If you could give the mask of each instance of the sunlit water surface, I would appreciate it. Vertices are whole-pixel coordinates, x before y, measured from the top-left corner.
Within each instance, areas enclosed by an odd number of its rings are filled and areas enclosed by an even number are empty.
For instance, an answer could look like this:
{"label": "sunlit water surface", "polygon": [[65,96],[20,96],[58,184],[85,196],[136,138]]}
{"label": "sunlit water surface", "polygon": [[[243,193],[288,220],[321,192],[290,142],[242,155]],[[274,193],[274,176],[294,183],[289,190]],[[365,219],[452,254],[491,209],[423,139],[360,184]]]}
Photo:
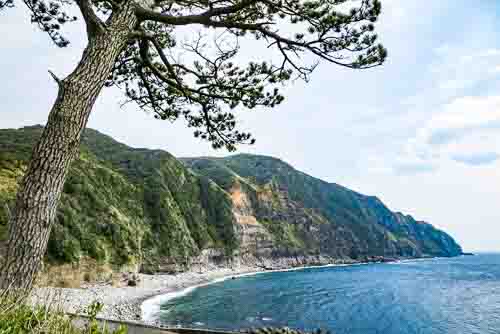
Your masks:
{"label": "sunlit water surface", "polygon": [[165,302],[161,307],[161,322],[172,326],[205,327],[231,330],[263,326],[280,327],[284,326],[308,330],[319,328],[328,329],[334,333],[365,334],[407,334],[412,333],[433,334],[475,334],[500,333],[500,255],[483,255],[445,259],[419,260],[393,264],[376,264],[308,269],[298,271],[266,273],[229,280],[199,288],[187,295]]}

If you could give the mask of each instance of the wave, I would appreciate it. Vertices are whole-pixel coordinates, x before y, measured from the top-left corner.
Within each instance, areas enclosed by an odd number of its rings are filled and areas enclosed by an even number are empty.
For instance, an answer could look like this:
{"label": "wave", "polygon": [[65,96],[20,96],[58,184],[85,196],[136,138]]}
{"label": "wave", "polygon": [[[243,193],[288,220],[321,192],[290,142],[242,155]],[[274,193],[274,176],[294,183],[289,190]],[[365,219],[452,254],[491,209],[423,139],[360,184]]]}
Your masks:
{"label": "wave", "polygon": [[[189,294],[198,288],[217,283],[223,282],[229,279],[251,276],[255,276],[261,274],[281,272],[285,272],[298,271],[310,269],[317,269],[333,267],[347,267],[354,266],[371,265],[376,263],[370,262],[358,262],[360,263],[342,264],[333,264],[296,267],[284,269],[267,270],[235,274],[231,274],[210,280],[206,282],[194,285],[178,290],[158,295],[145,300],[141,305],[141,310],[142,320],[148,323],[154,323],[158,321],[161,309],[161,305],[173,299],[179,298]],[[410,259],[400,260],[393,262],[382,263],[384,264],[407,265],[418,262],[439,259],[441,258],[423,258],[419,259]]]}
{"label": "wave", "polygon": [[173,299],[179,298],[189,294],[201,287],[226,281],[228,279],[245,277],[250,276],[255,276],[261,274],[281,272],[286,272],[333,267],[341,267],[361,265],[372,264],[368,262],[369,263],[338,264],[332,264],[313,266],[306,266],[283,269],[268,270],[234,274],[228,275],[210,280],[210,281],[194,285],[178,290],[158,295],[145,300],[141,305],[141,312],[142,320],[148,323],[154,323],[158,321],[161,309],[161,305]]}

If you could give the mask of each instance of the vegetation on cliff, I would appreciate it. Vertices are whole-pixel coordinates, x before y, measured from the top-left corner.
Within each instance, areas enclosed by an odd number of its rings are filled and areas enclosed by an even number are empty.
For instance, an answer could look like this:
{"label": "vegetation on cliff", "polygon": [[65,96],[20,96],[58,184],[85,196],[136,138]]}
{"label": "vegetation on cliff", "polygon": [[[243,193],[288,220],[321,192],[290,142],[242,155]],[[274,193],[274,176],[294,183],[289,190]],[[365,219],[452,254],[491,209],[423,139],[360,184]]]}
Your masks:
{"label": "vegetation on cliff", "polygon": [[[172,264],[187,265],[190,259],[202,249],[212,247],[222,248],[230,254],[236,246],[236,240],[233,234],[231,209],[229,197],[209,179],[197,177],[167,152],[129,148],[93,130],[86,130],[78,159],[74,162],[65,185],[55,225],[51,234],[46,259],[53,263],[75,263],[84,257],[91,257],[101,262],[121,266],[126,265],[133,266],[141,264],[146,270],[157,270],[159,265],[168,266]],[[7,220],[6,206],[14,197],[16,188],[29,155],[29,149],[41,132],[41,127],[31,127],[18,130],[0,130],[0,178],[2,178],[0,218],[4,239]]]}
{"label": "vegetation on cliff", "polygon": [[[248,243],[243,225],[249,224],[261,231],[250,237],[268,250],[267,256],[325,255],[333,257],[361,259],[367,256],[452,256],[461,254],[461,249],[448,235],[426,223],[415,221],[412,217],[392,212],[376,197],[365,196],[338,185],[322,181],[300,172],[278,159],[244,154],[223,158],[195,158],[178,160],[168,153],[160,150],[133,149],[89,128],[84,134],[79,157],[73,164],[64,188],[55,226],[52,231],[46,256],[48,263],[77,263],[85,258],[92,258],[99,263],[122,267],[127,266],[140,267],[146,271],[168,270],[188,267],[195,256],[205,249],[218,249],[221,255],[232,256]],[[42,127],[35,126],[16,130],[10,129],[0,130],[0,241],[6,237],[8,211],[27,163],[32,145],[41,133]]]}
{"label": "vegetation on cliff", "polygon": [[447,234],[424,222],[417,221],[410,216],[392,212],[376,197],[363,195],[336,184],[323,181],[296,170],[291,166],[276,158],[243,154],[222,158],[196,158],[182,159],[185,163],[198,173],[211,178],[223,188],[230,192],[245,180],[247,193],[251,191],[251,211],[258,221],[262,223],[275,238],[281,251],[289,254],[304,253],[319,253],[339,257],[362,258],[368,256],[418,256],[455,256],[462,253],[460,246]]}

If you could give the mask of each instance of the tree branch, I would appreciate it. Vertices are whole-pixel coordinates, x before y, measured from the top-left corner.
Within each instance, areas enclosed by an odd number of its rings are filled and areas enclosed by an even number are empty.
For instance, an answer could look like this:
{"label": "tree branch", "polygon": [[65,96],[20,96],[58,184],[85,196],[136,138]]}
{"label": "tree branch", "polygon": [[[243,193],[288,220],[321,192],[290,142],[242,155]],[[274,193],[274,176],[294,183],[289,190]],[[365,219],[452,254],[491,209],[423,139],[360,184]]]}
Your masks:
{"label": "tree branch", "polygon": [[236,13],[258,2],[260,0],[242,0],[239,4],[223,7],[211,8],[203,13],[194,15],[185,15],[177,16],[164,14],[138,6],[136,8],[136,14],[141,21],[149,20],[163,23],[171,25],[203,24],[209,24],[211,17],[225,15]]}
{"label": "tree branch", "polygon": [[86,24],[87,32],[87,36],[90,41],[95,35],[105,32],[105,25],[103,21],[96,15],[89,0],[75,0],[81,12],[83,17]]}
{"label": "tree branch", "polygon": [[61,84],[61,80],[50,70],[48,70],[49,73],[54,80],[60,88]]}
{"label": "tree branch", "polygon": [[254,31],[262,33],[266,37],[271,38],[277,42],[309,50],[310,51],[321,58],[337,65],[349,68],[356,68],[354,64],[340,62],[329,56],[318,48],[314,46],[314,42],[300,42],[282,36],[275,32],[271,31],[264,26],[269,24],[269,22],[257,23],[244,23],[228,21],[214,21],[205,13],[197,15],[175,16],[163,14],[142,8],[137,8],[136,13],[141,20],[150,20],[171,25],[179,25],[200,24],[211,27],[219,28],[238,29],[244,31]]}
{"label": "tree branch", "polygon": [[[290,80],[294,74],[306,81],[320,59],[348,68],[362,69],[377,66],[383,63],[387,55],[386,50],[380,44],[376,45],[377,36],[374,32],[374,23],[380,14],[380,0],[360,0],[349,12],[345,11],[342,5],[350,0],[154,0],[154,6],[150,7],[136,3],[132,5],[139,24],[130,35],[131,42],[115,66],[110,82],[125,89],[127,96],[145,110],[154,112],[156,118],[174,120],[182,116],[188,121],[188,127],[201,129],[195,131],[194,136],[211,142],[214,148],[225,146],[232,150],[237,143],[252,142],[250,134],[238,131],[235,127],[236,122],[232,110],[240,106],[250,109],[260,106],[271,108],[280,104],[284,98],[278,86]],[[265,43],[268,48],[274,47],[282,57],[279,64],[263,61],[250,61],[245,68],[232,60],[239,52],[238,39],[246,33]],[[176,38],[176,27],[199,24],[204,31],[211,27],[224,32],[215,38],[213,48],[207,43],[200,43],[203,37],[178,45]],[[313,63],[304,64],[301,60],[304,53],[310,53],[317,57]],[[191,65],[185,60],[184,51],[190,52],[194,58]],[[298,25],[299,30],[288,29],[288,22]],[[226,34],[234,43],[228,42]],[[173,53],[177,47],[178,57]],[[223,33],[225,38],[219,41]]]}

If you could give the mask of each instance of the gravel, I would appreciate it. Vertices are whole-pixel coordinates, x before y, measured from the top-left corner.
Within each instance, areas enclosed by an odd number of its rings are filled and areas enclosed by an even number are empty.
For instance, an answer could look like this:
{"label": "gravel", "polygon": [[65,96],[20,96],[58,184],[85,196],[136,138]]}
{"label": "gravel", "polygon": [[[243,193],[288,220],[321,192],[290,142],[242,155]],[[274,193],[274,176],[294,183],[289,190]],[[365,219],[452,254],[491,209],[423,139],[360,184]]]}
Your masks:
{"label": "gravel", "polygon": [[[285,270],[299,267],[344,264],[350,264],[357,261],[317,256],[297,257],[268,259],[264,260],[254,258],[244,259],[233,268],[225,266],[220,267],[212,264],[206,264],[197,266],[190,271],[176,274],[160,274],[156,275],[138,274],[132,274],[136,286],[113,287],[108,283],[86,285],[81,288],[65,288],[41,287],[34,290],[31,300],[33,304],[51,305],[67,313],[76,314],[85,314],[85,309],[96,300],[104,305],[103,310],[97,315],[101,319],[136,322],[140,323],[155,324],[155,313],[150,309],[158,309],[160,302],[167,298],[172,298],[185,289],[205,284],[225,278],[271,270]],[[129,278],[125,277],[125,282],[129,282]]]}

